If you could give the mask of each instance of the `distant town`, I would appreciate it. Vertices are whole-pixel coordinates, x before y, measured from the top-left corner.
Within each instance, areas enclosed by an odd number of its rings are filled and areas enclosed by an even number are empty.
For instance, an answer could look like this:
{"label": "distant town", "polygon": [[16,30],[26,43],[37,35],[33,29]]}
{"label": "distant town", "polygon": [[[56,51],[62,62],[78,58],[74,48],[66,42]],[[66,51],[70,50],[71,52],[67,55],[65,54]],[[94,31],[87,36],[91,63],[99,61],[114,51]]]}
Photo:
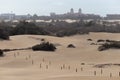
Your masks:
{"label": "distant town", "polygon": [[53,12],[51,12],[49,16],[40,16],[36,14],[32,15],[31,14],[23,15],[17,15],[13,13],[6,13],[0,14],[0,21],[4,21],[7,22],[11,21],[14,22],[18,22],[24,20],[28,21],[29,22],[34,22],[32,21],[36,22],[40,22],[44,21],[49,22],[51,20],[67,20],[65,21],[69,20],[73,20],[71,21],[76,20],[113,20],[111,21],[115,20],[113,21],[119,21],[120,19],[120,14],[106,14],[106,17],[103,17],[97,14],[89,14],[83,13],[81,8],[80,7],[76,13],[72,7],[69,12],[61,14],[57,14]]}

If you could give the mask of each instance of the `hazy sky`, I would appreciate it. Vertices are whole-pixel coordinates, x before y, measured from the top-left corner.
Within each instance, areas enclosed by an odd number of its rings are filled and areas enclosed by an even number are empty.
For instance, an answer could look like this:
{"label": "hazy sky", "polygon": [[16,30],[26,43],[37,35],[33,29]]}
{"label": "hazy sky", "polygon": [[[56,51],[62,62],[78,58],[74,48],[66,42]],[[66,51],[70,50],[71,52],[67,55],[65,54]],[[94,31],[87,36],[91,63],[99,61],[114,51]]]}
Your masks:
{"label": "hazy sky", "polygon": [[79,8],[82,8],[83,12],[84,13],[94,13],[102,15],[108,14],[106,13],[120,14],[120,0],[0,0],[0,13],[11,13],[9,12],[13,11],[13,13],[20,14],[26,14],[28,13],[33,14],[35,13],[39,15],[48,15],[50,12],[63,13],[67,12],[71,9],[69,8],[74,8],[76,12],[77,12]]}

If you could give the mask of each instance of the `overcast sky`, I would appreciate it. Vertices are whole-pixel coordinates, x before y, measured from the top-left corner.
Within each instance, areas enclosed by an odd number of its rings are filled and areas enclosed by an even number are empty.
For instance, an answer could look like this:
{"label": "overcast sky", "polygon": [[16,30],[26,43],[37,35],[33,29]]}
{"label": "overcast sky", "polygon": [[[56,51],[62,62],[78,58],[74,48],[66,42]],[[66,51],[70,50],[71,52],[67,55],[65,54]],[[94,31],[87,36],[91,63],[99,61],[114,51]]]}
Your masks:
{"label": "overcast sky", "polygon": [[74,8],[76,12],[77,12],[79,8],[82,8],[84,14],[85,13],[93,13],[103,15],[110,13],[116,14],[120,14],[120,0],[0,0],[0,13],[10,13],[12,11],[13,13],[20,14],[29,14],[27,13],[33,14],[35,13],[39,15],[49,15],[50,12],[63,13],[67,12],[71,9],[69,8]]}

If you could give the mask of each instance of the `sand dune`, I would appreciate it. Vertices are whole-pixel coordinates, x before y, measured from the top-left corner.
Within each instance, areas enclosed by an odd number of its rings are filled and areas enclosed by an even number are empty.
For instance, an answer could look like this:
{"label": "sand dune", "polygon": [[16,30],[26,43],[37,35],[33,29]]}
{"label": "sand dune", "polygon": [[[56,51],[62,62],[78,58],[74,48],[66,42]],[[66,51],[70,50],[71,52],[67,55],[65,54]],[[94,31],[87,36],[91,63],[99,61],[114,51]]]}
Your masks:
{"label": "sand dune", "polygon": [[[92,38],[95,43],[98,39],[105,39],[120,40],[120,34],[104,33],[91,33],[88,35],[76,35],[76,36],[60,38],[56,37],[49,36],[33,35],[26,35],[12,36],[10,37],[10,41],[0,41],[1,46],[0,47],[1,49],[10,48],[10,49],[17,48],[24,48],[33,46],[33,45],[41,43],[41,39],[45,38],[44,39],[58,45],[59,43],[59,46],[57,46],[57,50],[54,52],[50,52],[40,51],[34,52],[31,50],[16,51],[4,53],[7,55],[4,57],[0,57],[0,79],[3,80],[120,80],[120,76],[119,74],[120,70],[120,66],[108,66],[102,69],[93,67],[94,65],[99,64],[120,63],[120,50],[109,50],[101,52],[97,51],[97,49],[98,45],[90,45],[91,42],[87,41],[88,38]],[[73,49],[67,47],[68,44],[73,44],[77,47]],[[81,65],[81,63],[84,63],[84,65]]]}

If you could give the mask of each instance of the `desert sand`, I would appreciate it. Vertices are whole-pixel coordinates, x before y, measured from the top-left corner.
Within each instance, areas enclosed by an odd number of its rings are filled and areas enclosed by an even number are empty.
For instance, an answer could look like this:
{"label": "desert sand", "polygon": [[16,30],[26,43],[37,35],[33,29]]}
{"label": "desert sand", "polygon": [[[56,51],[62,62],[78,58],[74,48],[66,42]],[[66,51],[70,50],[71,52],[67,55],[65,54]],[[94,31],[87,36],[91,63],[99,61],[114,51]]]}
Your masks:
{"label": "desert sand", "polygon": [[[99,45],[91,45],[90,46],[91,42],[95,42],[99,39],[105,39],[116,40],[120,40],[120,34],[104,33],[91,33],[88,35],[79,35],[68,37],[64,37],[62,38],[49,36],[33,35],[22,35],[12,36],[10,37],[10,41],[0,41],[0,49],[6,49],[23,48],[30,47],[37,44],[41,43],[41,41],[40,39],[44,38],[45,40],[55,44],[56,46],[57,44],[57,49],[55,52],[37,51],[35,52],[31,50],[16,51],[6,52],[4,57],[0,57],[0,80],[120,80],[120,76],[119,74],[120,70],[120,66],[114,66],[116,65],[108,66],[107,66],[103,68],[98,68],[94,67],[94,65],[101,64],[119,64],[120,62],[120,50],[114,50],[112,49],[100,52],[97,49]],[[77,47],[75,48],[67,48],[68,43],[69,44],[73,44]],[[89,38],[94,40],[92,41],[87,41]]]}

